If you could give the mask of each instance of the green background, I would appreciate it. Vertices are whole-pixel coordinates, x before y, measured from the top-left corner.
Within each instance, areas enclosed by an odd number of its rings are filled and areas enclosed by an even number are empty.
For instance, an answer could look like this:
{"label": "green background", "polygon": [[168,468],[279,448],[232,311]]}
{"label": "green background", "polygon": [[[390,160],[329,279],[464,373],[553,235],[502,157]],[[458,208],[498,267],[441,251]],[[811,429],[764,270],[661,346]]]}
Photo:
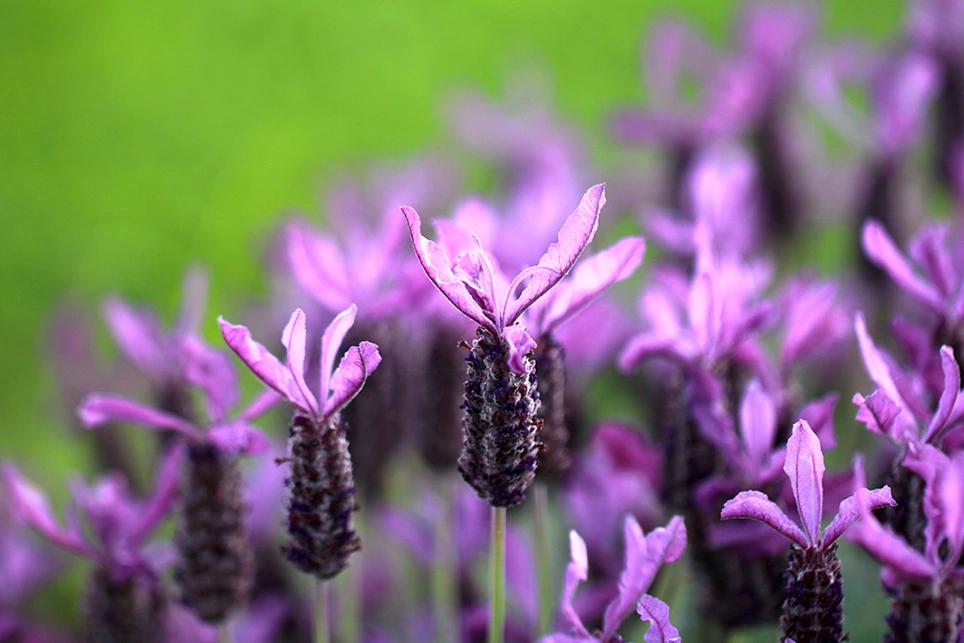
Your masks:
{"label": "green background", "polygon": [[[280,217],[296,208],[318,214],[318,198],[327,178],[343,168],[360,168],[375,159],[404,159],[429,146],[451,145],[442,113],[447,100],[459,89],[478,89],[495,98],[514,69],[533,66],[548,72],[559,114],[583,129],[598,160],[609,157],[604,122],[614,106],[643,101],[639,64],[642,34],[653,18],[670,14],[687,16],[718,42],[724,41],[738,4],[717,1],[521,2],[251,2],[28,1],[0,1],[0,457],[13,457],[44,483],[63,482],[70,468],[83,468],[84,454],[60,427],[44,348],[52,307],[69,298],[95,309],[108,292],[156,305],[169,320],[177,306],[183,271],[195,261],[210,268],[213,288],[206,331],[213,335],[215,315],[234,312],[245,298],[265,293],[260,250]],[[824,5],[824,33],[834,37],[850,34],[878,40],[897,33],[904,8],[897,2],[841,1]]]}

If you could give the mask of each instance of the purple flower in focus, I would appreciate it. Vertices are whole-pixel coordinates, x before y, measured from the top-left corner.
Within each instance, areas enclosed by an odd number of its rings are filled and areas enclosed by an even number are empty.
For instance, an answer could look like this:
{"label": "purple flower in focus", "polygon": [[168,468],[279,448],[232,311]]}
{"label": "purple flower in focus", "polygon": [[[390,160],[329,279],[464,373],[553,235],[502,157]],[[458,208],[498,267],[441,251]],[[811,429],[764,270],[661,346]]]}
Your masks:
{"label": "purple flower in focus", "polygon": [[336,370],[334,365],[338,349],[355,320],[358,308],[353,304],[336,316],[324,333],[321,343],[319,393],[316,397],[306,379],[306,318],[302,309],[297,309],[292,315],[282,335],[282,342],[287,351],[287,363],[283,364],[262,345],[254,340],[246,327],[232,324],[219,317],[219,323],[226,342],[259,379],[316,421],[323,424],[348,404],[361,389],[365,381],[381,361],[377,345],[364,341],[346,351]]}
{"label": "purple flower in focus", "polygon": [[839,561],[836,556],[836,541],[859,517],[857,502],[862,502],[875,508],[895,505],[889,487],[869,491],[863,487],[863,477],[859,462],[855,464],[858,487],[852,495],[841,502],[837,514],[822,534],[820,530],[824,503],[824,461],[819,440],[806,421],[802,420],[795,424],[787,446],[784,470],[790,482],[802,528],[786,515],[780,507],[759,491],[743,491],[725,503],[721,513],[722,520],[740,518],[757,520],[767,525],[792,543],[786,577],[786,591],[781,622],[784,638],[810,643],[823,642],[837,643],[844,640],[842,603],[843,595]]}
{"label": "purple flower in focus", "polygon": [[570,544],[571,560],[566,569],[563,590],[561,612],[569,633],[551,634],[541,639],[541,643],[622,643],[618,631],[624,620],[635,608],[642,620],[651,622],[651,626],[645,637],[646,643],[676,643],[680,642],[679,631],[669,622],[669,607],[662,601],[646,593],[662,565],[674,562],[681,557],[686,547],[686,530],[682,517],[676,516],[664,527],[655,529],[646,535],[633,517],[626,517],[625,525],[626,566],[619,580],[618,594],[605,608],[602,631],[590,634],[573,607],[572,599],[579,583],[587,580],[589,567],[585,543],[576,531],[570,531]]}
{"label": "purple flower in focus", "polygon": [[726,503],[720,517],[725,520],[738,518],[753,519],[765,523],[788,540],[804,549],[828,549],[858,517],[857,509],[854,498],[857,493],[866,493],[868,505],[875,508],[894,504],[889,487],[872,490],[860,489],[841,503],[837,514],[821,535],[820,529],[823,512],[824,485],[823,480],[825,469],[823,455],[819,439],[806,421],[801,420],[794,425],[791,437],[788,442],[784,470],[790,482],[799,514],[801,528],[764,494],[758,491],[743,491]]}
{"label": "purple flower in focus", "polygon": [[536,266],[525,268],[507,285],[496,270],[493,261],[472,233],[472,246],[450,258],[442,246],[421,235],[421,221],[416,211],[407,207],[402,208],[406,218],[418,259],[429,278],[449,301],[466,316],[508,342],[512,353],[509,364],[517,374],[523,373],[522,356],[534,347],[533,339],[518,322],[522,314],[566,275],[595,234],[600,210],[605,203],[604,186],[600,184],[589,189],[576,209],[563,225],[556,243],[551,244]]}

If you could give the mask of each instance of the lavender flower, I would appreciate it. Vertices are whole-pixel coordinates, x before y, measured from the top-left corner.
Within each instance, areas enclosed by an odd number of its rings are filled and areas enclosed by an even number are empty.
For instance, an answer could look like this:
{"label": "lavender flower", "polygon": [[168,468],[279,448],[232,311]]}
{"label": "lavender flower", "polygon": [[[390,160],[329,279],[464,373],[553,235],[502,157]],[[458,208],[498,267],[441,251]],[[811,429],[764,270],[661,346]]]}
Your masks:
{"label": "lavender flower", "polygon": [[856,496],[861,496],[868,506],[875,508],[895,504],[888,487],[870,491],[859,487],[855,494],[841,502],[839,511],[821,536],[820,527],[823,513],[824,491],[823,475],[825,468],[819,439],[805,420],[795,424],[788,443],[784,470],[790,482],[803,529],[793,522],[780,507],[759,491],[743,491],[726,503],[721,513],[722,520],[741,518],[758,520],[769,526],[792,543],[788,568],[786,594],[781,622],[784,637],[802,643],[835,642],[844,640],[842,626],[842,604],[843,596],[839,562],[836,556],[836,541],[859,517]]}
{"label": "lavender flower", "polygon": [[644,639],[648,643],[680,643],[679,631],[669,622],[669,607],[662,601],[646,593],[662,565],[674,562],[682,556],[686,547],[686,530],[682,517],[676,516],[663,528],[656,528],[646,536],[634,518],[626,517],[625,525],[626,566],[619,580],[618,594],[605,608],[602,631],[590,634],[573,606],[572,600],[578,584],[587,579],[589,567],[585,543],[576,531],[570,531],[570,544],[571,560],[565,571],[561,610],[563,618],[570,633],[555,633],[541,639],[541,643],[621,643],[618,631],[626,617],[635,608],[641,619],[653,623]]}
{"label": "lavender flower", "polygon": [[907,541],[881,525],[870,511],[874,504],[859,496],[856,507],[860,520],[848,536],[886,566],[881,576],[893,597],[892,610],[887,619],[889,631],[884,640],[888,643],[913,640],[955,642],[959,640],[961,629],[961,582],[964,576],[961,558],[964,547],[964,515],[962,511],[964,492],[964,453],[958,453],[950,458],[928,444],[913,448],[907,457],[906,466],[913,468],[925,481],[926,487],[923,505],[927,520],[924,536],[923,551],[919,551]]}
{"label": "lavender flower", "polygon": [[153,429],[171,429],[185,438],[187,455],[184,475],[182,501],[175,538],[179,554],[175,576],[181,588],[183,602],[195,610],[203,620],[214,623],[224,620],[228,613],[246,602],[253,575],[253,557],[245,525],[246,506],[243,497],[242,478],[237,456],[264,453],[269,447],[266,437],[249,423],[281,399],[273,392],[264,392],[233,418],[227,414],[239,398],[234,368],[225,355],[208,347],[194,336],[181,339],[181,369],[186,381],[201,389],[210,425],[203,427],[184,418],[117,396],[93,394],[84,401],[78,411],[83,422],[89,427],[111,422],[129,422]]}
{"label": "lavender flower", "polygon": [[471,347],[465,393],[464,446],[459,466],[464,478],[481,496],[495,506],[511,506],[523,501],[525,490],[534,478],[537,458],[538,399],[535,395],[534,361],[530,353],[536,344],[519,322],[521,315],[566,275],[595,233],[599,212],[605,202],[604,186],[598,185],[587,191],[578,207],[562,227],[557,243],[552,244],[536,266],[525,269],[507,285],[475,235],[471,235],[472,245],[451,258],[442,246],[421,236],[421,220],[413,208],[403,208],[418,259],[429,278],[455,307],[479,325],[476,339]]}
{"label": "lavender flower", "polygon": [[[74,505],[68,513],[67,527],[61,527],[52,513],[45,494],[22,476],[13,464],[3,464],[2,475],[14,515],[57,547],[93,561],[95,565],[90,574],[84,599],[86,637],[92,641],[160,641],[160,619],[163,602],[158,576],[166,558],[147,546],[148,539],[173,506],[177,493],[177,467],[182,453],[176,448],[168,452],[159,471],[159,476],[149,497],[142,501],[130,497],[125,480],[116,474],[107,475],[90,488],[77,481],[72,486]],[[74,512],[79,509],[88,527],[82,527]]]}
{"label": "lavender flower", "polygon": [[306,320],[304,312],[299,309],[294,312],[282,335],[282,341],[287,351],[287,364],[282,364],[263,346],[253,340],[247,328],[219,319],[224,339],[259,379],[289,400],[298,409],[292,421],[288,460],[291,466],[291,474],[287,481],[291,494],[288,503],[287,529],[292,540],[283,547],[289,561],[302,571],[323,580],[331,578],[347,566],[350,555],[362,546],[354,527],[352,515],[357,509],[351,463],[341,410],[358,394],[369,375],[382,361],[377,346],[367,341],[347,350],[336,370],[334,366],[337,351],[355,319],[357,308],[352,305],[335,317],[324,333],[321,344],[319,396],[315,396],[305,378],[306,350]]}

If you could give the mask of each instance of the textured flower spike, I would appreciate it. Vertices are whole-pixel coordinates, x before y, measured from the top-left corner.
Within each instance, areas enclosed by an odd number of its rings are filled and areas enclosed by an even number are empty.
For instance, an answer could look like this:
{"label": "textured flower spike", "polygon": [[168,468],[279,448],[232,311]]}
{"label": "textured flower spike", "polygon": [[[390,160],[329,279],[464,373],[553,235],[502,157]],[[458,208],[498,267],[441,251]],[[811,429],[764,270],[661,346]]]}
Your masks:
{"label": "textured flower spike", "polygon": [[[801,420],[795,424],[788,443],[784,470],[789,479],[799,514],[801,528],[764,494],[758,491],[744,491],[725,503],[721,513],[722,520],[741,518],[757,520],[766,524],[789,540],[792,544],[788,568],[786,594],[781,621],[784,637],[805,643],[843,641],[842,586],[839,561],[836,556],[836,540],[860,517],[855,496],[859,494],[872,507],[892,506],[894,502],[888,487],[869,491],[863,487],[841,502],[838,513],[821,536],[820,530],[824,496],[823,479],[825,468],[820,441],[807,422]],[[863,475],[858,462],[857,480],[862,481]]]}
{"label": "textured flower spike", "polygon": [[866,496],[857,495],[856,508],[860,520],[847,535],[886,567],[881,576],[894,598],[887,621],[890,631],[884,640],[890,642],[909,640],[958,641],[961,630],[960,619],[962,603],[959,593],[960,581],[964,574],[961,564],[961,554],[964,547],[964,514],[962,510],[964,494],[964,454],[959,453],[950,458],[929,445],[923,445],[909,452],[907,466],[912,467],[925,480],[926,488],[923,504],[927,519],[923,552],[916,549],[904,539],[879,523],[871,511],[873,505]]}
{"label": "textured flower spike", "polygon": [[[531,353],[536,344],[519,321],[524,312],[566,276],[596,231],[600,209],[605,202],[604,185],[597,185],[586,192],[579,205],[562,227],[557,242],[552,244],[536,266],[526,268],[505,288],[504,280],[474,234],[470,238],[471,245],[450,258],[444,247],[422,236],[419,216],[412,208],[403,207],[417,256],[428,277],[456,308],[479,325],[467,362],[469,366],[465,388],[463,429],[464,439],[459,467],[465,480],[485,499],[495,507],[509,507],[524,501],[526,489],[534,479],[537,462],[538,399],[535,389],[535,364]],[[445,227],[446,236],[451,237],[458,231]]]}
{"label": "textured flower spike", "polygon": [[682,517],[676,516],[664,527],[656,528],[646,536],[634,518],[626,517],[625,525],[626,566],[619,580],[617,596],[606,606],[603,616],[603,630],[591,635],[573,606],[572,600],[578,584],[588,578],[588,560],[585,542],[575,531],[570,531],[570,544],[571,560],[566,569],[563,588],[561,613],[569,633],[551,634],[541,639],[541,643],[617,643],[621,641],[618,631],[626,617],[635,609],[642,620],[653,623],[645,637],[646,643],[676,643],[680,641],[679,633],[669,620],[669,607],[662,601],[646,593],[661,566],[679,560],[686,548],[686,529]]}
{"label": "textured flower spike", "polygon": [[[173,506],[177,495],[177,471],[181,450],[172,449],[163,460],[154,489],[143,502],[130,497],[125,481],[117,475],[107,475],[90,488],[78,483],[71,485],[75,504],[69,513],[66,528],[59,525],[49,506],[46,495],[22,476],[13,464],[5,463],[0,471],[14,516],[59,548],[93,561],[95,565],[88,580],[84,601],[84,624],[89,640],[144,641],[151,642],[160,641],[162,597],[158,577],[163,561],[146,549],[146,542]],[[85,519],[86,530],[77,519],[76,508]]]}
{"label": "textured flower spike", "polygon": [[228,416],[239,397],[234,367],[226,355],[209,347],[192,335],[180,339],[182,381],[201,390],[209,421],[206,425],[117,396],[98,394],[89,396],[77,411],[88,428],[114,422],[134,423],[151,429],[169,429],[181,435],[187,444],[181,504],[175,536],[178,553],[175,576],[181,589],[182,600],[204,620],[213,623],[220,622],[246,602],[253,576],[253,559],[245,522],[247,510],[243,497],[242,476],[237,456],[265,453],[269,447],[267,438],[250,423],[281,399],[272,391],[263,392],[234,417]]}
{"label": "textured flower spike", "polygon": [[347,566],[350,555],[361,548],[361,542],[355,530],[352,515],[358,508],[342,410],[359,393],[367,378],[382,361],[377,346],[367,341],[350,348],[335,369],[335,360],[343,339],[354,323],[357,308],[353,304],[334,318],[324,332],[321,343],[319,388],[316,396],[306,381],[306,317],[300,308],[294,312],[282,335],[282,341],[287,351],[287,363],[283,364],[262,345],[253,340],[247,328],[219,320],[225,340],[259,379],[285,397],[299,409],[292,421],[288,460],[292,470],[287,482],[291,493],[288,503],[287,527],[291,540],[282,548],[288,560],[300,570],[321,580],[332,578]]}

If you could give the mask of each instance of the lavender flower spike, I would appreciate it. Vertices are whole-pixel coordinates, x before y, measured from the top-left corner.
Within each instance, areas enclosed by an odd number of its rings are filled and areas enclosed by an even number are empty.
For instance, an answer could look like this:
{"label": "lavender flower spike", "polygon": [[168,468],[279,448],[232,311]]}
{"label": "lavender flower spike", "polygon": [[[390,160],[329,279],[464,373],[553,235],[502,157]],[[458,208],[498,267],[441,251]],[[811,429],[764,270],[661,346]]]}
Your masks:
{"label": "lavender flower spike", "polygon": [[663,528],[657,528],[645,536],[636,519],[628,515],[625,521],[626,566],[619,579],[618,594],[605,608],[602,631],[591,635],[573,607],[572,600],[577,585],[588,578],[588,561],[585,541],[574,531],[570,532],[571,561],[566,569],[563,590],[561,612],[570,630],[571,634],[555,633],[541,639],[541,643],[622,643],[618,633],[623,621],[635,608],[641,619],[653,623],[644,638],[647,643],[680,643],[679,631],[669,622],[669,607],[662,601],[646,593],[661,566],[679,560],[686,548],[686,529],[682,517],[676,516]]}
{"label": "lavender flower spike", "polygon": [[[794,426],[788,443],[784,470],[789,479],[799,514],[801,528],[764,494],[758,491],[744,491],[725,503],[721,513],[722,520],[741,518],[760,520],[788,539],[792,544],[788,567],[786,596],[781,623],[785,640],[794,640],[802,643],[844,640],[842,626],[842,587],[839,561],[836,556],[836,540],[861,516],[855,497],[859,494],[866,505],[873,508],[895,505],[889,487],[872,490],[861,488],[841,502],[838,512],[821,537],[820,530],[823,507],[823,476],[825,467],[819,439],[806,421],[800,420]],[[856,480],[863,481],[862,471],[858,459]]]}
{"label": "lavender flower spike", "polygon": [[300,410],[293,418],[289,446],[290,477],[286,482],[291,492],[288,502],[287,528],[292,540],[282,548],[289,561],[302,571],[323,580],[332,578],[347,566],[350,555],[362,547],[354,528],[352,513],[358,509],[344,422],[340,412],[360,391],[367,378],[380,363],[381,357],[375,344],[368,342],[350,348],[342,358],[338,367],[334,368],[336,354],[346,334],[354,324],[357,308],[353,304],[334,318],[324,333],[321,347],[319,388],[317,397],[306,382],[306,316],[300,308],[294,312],[282,335],[282,341],[287,350],[287,364],[283,364],[263,346],[253,340],[248,329],[219,319],[225,341],[261,380],[290,401]]}

